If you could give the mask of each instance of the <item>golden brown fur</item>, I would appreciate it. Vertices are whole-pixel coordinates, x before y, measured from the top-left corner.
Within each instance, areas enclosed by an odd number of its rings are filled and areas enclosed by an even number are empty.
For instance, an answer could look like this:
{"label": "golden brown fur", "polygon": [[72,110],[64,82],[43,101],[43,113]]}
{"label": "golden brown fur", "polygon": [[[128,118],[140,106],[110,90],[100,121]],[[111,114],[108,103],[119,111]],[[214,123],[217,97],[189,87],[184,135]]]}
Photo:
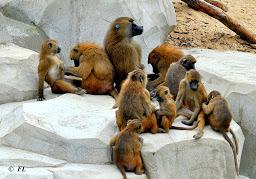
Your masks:
{"label": "golden brown fur", "polygon": [[184,54],[180,49],[169,44],[164,44],[159,46],[158,46],[151,51],[148,57],[148,63],[152,65],[153,71],[155,74],[159,74],[159,77],[151,82],[154,88],[165,81],[165,77],[167,72],[170,65],[171,64],[178,61],[178,60],[184,56]]}
{"label": "golden brown fur", "polygon": [[173,123],[176,116],[176,106],[172,96],[169,91],[168,87],[162,86],[161,85],[157,87],[156,92],[156,98],[160,105],[160,109],[157,112],[157,117],[160,124],[159,126],[161,127],[168,133],[170,128],[172,127],[172,123]]}
{"label": "golden brown fur", "polygon": [[111,139],[110,143],[110,147],[113,148],[113,159],[115,164],[118,168],[123,176],[124,179],[127,179],[125,172],[125,170],[128,171],[135,171],[136,174],[140,175],[144,173],[144,169],[142,160],[141,155],[141,150],[143,142],[143,139],[139,137],[139,133],[141,132],[142,123],[138,120],[134,119],[133,120],[129,120],[126,127],[118,134]]}
{"label": "golden brown fur", "polygon": [[89,43],[79,43],[72,48],[70,52],[70,59],[75,61],[79,61],[79,67],[69,67],[65,69],[65,72],[70,73],[74,75],[82,78],[82,86],[88,93],[93,94],[108,94],[112,95],[116,100],[117,96],[117,93],[113,85],[114,81],[114,69],[107,55],[103,49],[99,46],[95,44]]}
{"label": "golden brown fur", "polygon": [[[182,115],[186,119],[190,118],[188,122],[187,120],[181,122],[187,125],[192,125],[197,118],[199,131],[198,135],[202,135],[203,133],[203,129],[205,125],[205,115],[201,108],[203,101],[204,103],[207,99],[207,94],[204,85],[202,84],[200,74],[195,70],[191,70],[187,72],[186,73],[185,79],[181,80],[179,87],[179,91],[176,100],[176,106],[178,115]],[[187,110],[192,111],[191,115],[190,115],[186,113],[182,113]]]}
{"label": "golden brown fur", "polygon": [[[204,112],[208,117],[208,120],[211,127],[215,130],[221,132],[230,145],[232,149],[234,157],[236,171],[239,176],[239,171],[237,161],[238,145],[236,138],[233,131],[230,128],[230,123],[232,119],[232,115],[227,102],[221,95],[218,91],[213,91],[209,93],[208,98],[206,103],[203,103],[202,108]],[[235,149],[234,145],[229,137],[228,138],[227,132],[228,132],[230,131],[233,136],[235,143],[236,148]]]}
{"label": "golden brown fur", "polygon": [[122,85],[122,86],[117,102],[118,109],[116,112],[116,122],[119,128],[119,130],[121,130],[125,128],[127,123],[127,120],[135,118],[140,119],[142,122],[142,128],[143,128],[142,132],[149,130],[153,133],[157,133],[157,122],[156,117],[154,113],[155,109],[150,100],[150,95],[146,88],[145,87],[147,83],[146,73],[142,70],[138,69],[133,71],[128,74],[128,78],[126,79]]}
{"label": "golden brown fur", "polygon": [[135,24],[134,23],[132,18],[128,17],[122,17],[118,18],[111,24],[109,29],[105,37],[104,46],[105,44],[105,49],[114,67],[116,73],[115,80],[116,86],[119,92],[121,85],[122,81],[126,79],[128,73],[134,70],[139,67],[140,68],[142,68],[141,61],[141,51],[140,46],[131,38],[136,35],[140,35],[140,32],[136,34],[134,28],[132,27],[140,27]]}
{"label": "golden brown fur", "polygon": [[60,52],[60,48],[55,40],[49,39],[42,44],[42,46],[40,52],[40,56],[38,68],[38,75],[39,79],[38,90],[38,100],[40,101],[45,99],[44,96],[43,91],[44,81],[46,81],[50,86],[53,93],[63,94],[64,93],[68,93],[83,94],[86,92],[85,91],[75,87],[69,83],[65,81],[64,80],[64,72],[63,70],[64,66],[62,61],[58,58],[56,54]]}

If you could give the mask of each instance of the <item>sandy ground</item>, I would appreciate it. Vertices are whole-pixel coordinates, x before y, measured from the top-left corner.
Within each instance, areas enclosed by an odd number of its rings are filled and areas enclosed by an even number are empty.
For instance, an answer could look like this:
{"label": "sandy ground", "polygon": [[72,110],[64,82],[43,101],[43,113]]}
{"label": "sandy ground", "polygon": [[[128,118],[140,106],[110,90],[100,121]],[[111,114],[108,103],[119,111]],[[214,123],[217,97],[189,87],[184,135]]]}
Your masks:
{"label": "sandy ground", "polygon": [[[256,53],[256,49],[251,47],[247,42],[243,40],[233,32],[217,20],[200,11],[196,11],[188,7],[186,3],[185,3],[180,0],[172,0],[175,8],[177,19],[177,25],[173,32],[171,32],[167,42],[171,43],[171,44],[185,48],[193,48],[198,47],[203,48],[223,50],[233,50],[247,52]],[[228,8],[227,14],[239,21],[239,23],[251,31],[256,33],[256,0],[221,0]]]}

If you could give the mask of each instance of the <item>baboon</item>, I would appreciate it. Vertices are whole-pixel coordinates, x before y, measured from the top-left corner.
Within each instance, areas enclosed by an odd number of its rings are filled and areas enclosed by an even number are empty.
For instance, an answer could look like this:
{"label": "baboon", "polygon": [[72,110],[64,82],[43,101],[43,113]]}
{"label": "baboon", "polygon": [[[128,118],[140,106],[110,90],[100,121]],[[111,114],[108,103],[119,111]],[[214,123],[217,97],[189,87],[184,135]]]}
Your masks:
{"label": "baboon", "polygon": [[176,116],[176,106],[172,96],[169,91],[168,87],[159,85],[156,90],[156,98],[160,105],[160,109],[156,111],[158,122],[158,126],[162,127],[165,131],[167,133],[168,133]]}
{"label": "baboon", "polygon": [[140,46],[131,38],[133,37],[142,34],[143,30],[143,26],[139,26],[135,24],[133,19],[129,17],[119,17],[111,24],[109,29],[105,37],[104,43],[105,49],[110,58],[113,65],[116,73],[114,81],[116,85],[116,88],[120,91],[121,84],[123,80],[125,80],[129,72],[134,71],[137,67],[143,69],[144,67],[141,63],[141,51]]}
{"label": "baboon", "polygon": [[46,81],[50,86],[53,93],[61,94],[66,93],[84,94],[86,92],[85,91],[79,88],[74,87],[73,85],[65,81],[64,80],[64,70],[63,72],[64,67],[63,62],[58,58],[56,54],[60,53],[61,49],[58,45],[56,41],[51,39],[47,39],[49,40],[44,41],[41,48],[38,68],[38,75],[39,79],[38,90],[38,101],[41,101],[45,99],[44,96],[44,88],[43,90],[44,85],[44,81]]}
{"label": "baboon", "polygon": [[117,105],[118,109],[116,112],[116,122],[119,129],[120,130],[124,129],[126,127],[127,121],[127,120],[136,118],[142,121],[142,132],[149,130],[153,133],[156,133],[158,130],[156,117],[154,113],[155,109],[150,100],[150,95],[146,88],[145,87],[147,83],[147,79],[146,75],[144,71],[140,69],[138,69],[129,73],[127,79],[123,82],[119,96],[117,101]]}
{"label": "baboon", "polygon": [[174,97],[175,100],[178,93],[180,80],[181,81],[185,76],[186,72],[190,70],[191,69],[195,69],[195,67],[196,59],[191,55],[187,55],[183,57],[177,62],[171,64],[168,69],[165,80],[167,86],[170,90],[170,92]]}
{"label": "baboon", "polygon": [[[207,99],[207,94],[204,86],[201,81],[201,78],[200,73],[193,69],[187,72],[186,73],[185,78],[181,80],[179,87],[179,91],[176,100],[176,104],[177,114],[182,116],[187,119],[190,117],[190,119],[181,122],[187,125],[192,125],[197,118],[198,122],[199,133],[202,133],[205,125],[205,115],[201,108],[203,101],[204,103]],[[192,113],[190,114],[186,114],[186,111],[192,111]]]}
{"label": "baboon", "polygon": [[154,80],[151,82],[150,82],[154,88],[165,81],[165,77],[167,72],[170,65],[171,64],[178,61],[178,60],[184,56],[184,54],[179,48],[172,46],[169,44],[164,44],[159,46],[158,46],[151,51],[148,56],[148,64],[151,64],[153,69],[153,71],[154,73],[159,75],[159,77]]}
{"label": "baboon", "polygon": [[107,55],[103,49],[99,46],[95,44],[91,43],[79,43],[73,47],[70,52],[70,59],[78,62],[80,66],[76,67],[66,67],[65,72],[82,78],[82,82],[81,86],[90,94],[108,94],[112,96],[117,100],[117,92],[113,85],[114,81],[114,69]]}
{"label": "baboon", "polygon": [[133,120],[129,120],[126,127],[118,134],[111,139],[110,144],[111,149],[112,147],[113,155],[113,159],[115,164],[118,168],[120,171],[124,179],[128,179],[127,178],[125,171],[135,171],[136,174],[140,175],[144,173],[144,169],[142,160],[141,155],[141,147],[142,149],[143,140],[139,135],[141,132],[142,125],[140,120],[134,119]]}
{"label": "baboon", "polygon": [[[238,163],[237,162],[238,147],[238,143],[236,137],[234,133],[230,128],[230,123],[232,119],[232,115],[227,101],[221,96],[220,92],[214,90],[209,93],[206,103],[202,103],[202,108],[204,112],[207,116],[208,121],[211,127],[215,130],[220,132],[231,146],[233,152],[235,164],[237,175],[239,175]],[[234,139],[236,148],[229,137],[228,138],[227,132],[228,132],[230,131]],[[194,135],[195,139],[198,139],[203,136],[200,134],[198,135]]]}

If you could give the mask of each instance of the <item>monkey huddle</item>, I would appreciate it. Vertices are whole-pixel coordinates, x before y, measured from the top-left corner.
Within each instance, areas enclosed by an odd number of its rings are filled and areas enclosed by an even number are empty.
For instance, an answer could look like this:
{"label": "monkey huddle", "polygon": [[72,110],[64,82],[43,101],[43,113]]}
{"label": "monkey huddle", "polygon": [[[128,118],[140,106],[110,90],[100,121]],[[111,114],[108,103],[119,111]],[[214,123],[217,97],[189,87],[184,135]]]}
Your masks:
{"label": "monkey huddle", "polygon": [[[199,140],[203,135],[203,130],[206,123],[209,123],[212,128],[221,133],[231,146],[234,156],[236,170],[238,175],[238,166],[237,162],[238,146],[234,133],[230,128],[230,124],[232,116],[226,100],[221,95],[218,91],[211,91],[208,96],[202,81],[199,72],[195,70],[196,59],[190,55],[185,55],[179,48],[166,44],[160,45],[151,51],[148,57],[148,63],[152,65],[154,74],[147,74],[143,71],[144,67],[141,63],[141,51],[140,47],[133,39],[134,36],[139,35],[143,33],[143,27],[135,24],[133,19],[128,17],[119,17],[111,24],[104,41],[104,48],[92,43],[78,43],[70,50],[70,59],[74,61],[74,66],[64,67],[63,63],[57,55],[61,50],[55,40],[47,40],[42,44],[38,69],[39,84],[38,87],[38,101],[45,100],[43,90],[45,80],[51,88],[52,92],[57,94],[70,93],[81,95],[86,93],[93,94],[107,94],[112,96],[116,101],[116,123],[120,131],[117,135],[112,138],[110,142],[111,149],[114,162],[122,174],[125,179],[126,177],[125,171],[135,171],[136,174],[142,174],[144,170],[141,154],[141,150],[143,141],[139,136],[140,133],[149,131],[153,134],[160,132],[164,132],[168,133],[170,129],[187,130],[198,128],[198,133],[192,137]],[[64,74],[71,75],[81,78],[81,85],[79,86],[72,84],[64,79]],[[185,127],[171,126],[177,116],[183,117],[182,123],[192,127]],[[150,98],[155,98],[159,103],[159,109],[156,109]],[[230,130],[235,142],[235,147],[227,134]]]}

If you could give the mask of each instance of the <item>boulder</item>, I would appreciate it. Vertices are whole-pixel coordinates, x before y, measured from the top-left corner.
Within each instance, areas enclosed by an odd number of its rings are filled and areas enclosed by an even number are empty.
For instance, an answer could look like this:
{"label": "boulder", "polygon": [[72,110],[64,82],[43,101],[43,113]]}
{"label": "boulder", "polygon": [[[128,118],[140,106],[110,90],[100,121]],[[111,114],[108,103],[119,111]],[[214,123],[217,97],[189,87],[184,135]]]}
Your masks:
{"label": "boulder", "polygon": [[[150,177],[154,179],[164,179],[168,178],[177,179],[183,178],[184,179],[208,178],[229,179],[234,179],[236,176],[234,161],[232,150],[229,144],[222,135],[214,131],[208,126],[204,130],[204,136],[198,140],[194,140],[193,135],[197,132],[196,130],[190,131],[170,130],[169,134],[143,134],[144,144],[142,150],[142,154],[146,169],[147,169]],[[244,140],[244,136],[239,126],[232,120],[231,127],[234,132],[235,132],[239,145],[238,164],[240,161]],[[173,125],[177,126],[182,125],[178,117]],[[228,135],[231,139],[231,134]]]}
{"label": "boulder", "polygon": [[228,101],[233,114],[233,118],[241,127],[246,138],[241,161],[240,173],[246,176],[253,178],[256,176],[256,156],[254,151],[256,150],[256,118],[255,120],[256,110],[255,111],[256,101],[256,55],[248,53],[239,52],[231,51],[227,52],[223,52],[211,50],[196,49],[192,49],[185,52],[192,54],[197,58],[198,62],[196,63],[196,67],[200,72],[202,74],[204,83],[208,91],[215,89],[220,91],[224,95]]}
{"label": "boulder", "polygon": [[5,45],[0,45],[0,87],[1,85],[0,94],[0,104],[9,102],[22,101],[32,99],[36,97],[37,93],[37,75],[38,55],[36,52],[26,49],[20,47],[13,44],[7,44]]}
{"label": "boulder", "polygon": [[39,102],[26,103],[3,116],[0,125],[0,136],[2,144],[8,146],[30,151],[70,162],[81,163],[92,163],[103,164],[110,161],[110,152],[108,144],[111,137],[114,133],[115,128],[114,123],[115,114],[112,108],[114,104],[114,99],[109,96],[98,96],[88,95],[80,96],[72,94],[66,94],[59,97],[45,101]]}
{"label": "boulder", "polygon": [[30,49],[35,51],[39,51],[42,43],[45,38],[46,40],[46,35],[40,31],[37,27],[33,25],[29,25],[22,22],[20,22],[4,16],[3,16],[0,11],[0,43],[13,43],[22,47]]}
{"label": "boulder", "polygon": [[[144,30],[143,35],[135,37],[143,49],[143,63],[147,65],[147,55],[152,48],[164,41],[167,34],[173,29],[176,24],[176,16],[172,1],[166,0],[145,1],[141,0],[132,0],[128,1],[124,0],[110,0],[90,1],[86,0],[82,1],[78,0],[51,0],[47,1],[43,0],[34,0],[30,1],[24,0],[11,0],[7,2],[0,4],[3,9],[4,14],[15,19],[28,23],[32,22],[45,32],[49,37],[58,40],[63,49],[62,52],[64,59],[68,59],[68,54],[70,49],[75,43],[84,41],[102,44],[109,25],[115,18],[122,16],[129,16],[135,18],[137,23],[144,26]],[[66,60],[66,62],[71,64],[70,60]],[[148,70],[151,70],[148,65]]]}

